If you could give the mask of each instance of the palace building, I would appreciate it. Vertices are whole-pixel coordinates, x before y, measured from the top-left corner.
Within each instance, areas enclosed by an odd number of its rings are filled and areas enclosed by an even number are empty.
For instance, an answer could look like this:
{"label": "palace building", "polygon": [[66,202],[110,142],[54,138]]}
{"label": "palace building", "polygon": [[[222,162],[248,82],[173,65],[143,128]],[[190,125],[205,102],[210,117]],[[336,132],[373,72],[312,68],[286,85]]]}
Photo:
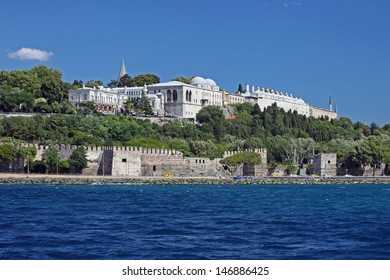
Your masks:
{"label": "palace building", "polygon": [[[288,93],[266,88],[257,87],[246,85],[245,93],[238,93],[234,94],[221,90],[214,80],[198,76],[193,78],[189,84],[177,81],[172,81],[149,85],[144,85],[143,87],[91,88],[84,87],[76,90],[69,90],[69,102],[78,109],[84,106],[86,101],[91,101],[95,103],[98,111],[107,114],[114,114],[123,112],[123,103],[128,99],[133,100],[146,95],[151,103],[155,115],[162,115],[188,119],[195,119],[196,115],[203,107],[212,105],[222,107],[232,104],[238,104],[246,102],[257,104],[263,110],[275,103],[278,107],[282,108],[286,111],[296,111],[300,114],[317,118],[322,117],[326,117],[330,119],[337,118],[337,112],[332,109],[331,99],[329,102],[329,109],[319,108],[310,105],[300,98]],[[123,60],[117,80],[127,73]]]}

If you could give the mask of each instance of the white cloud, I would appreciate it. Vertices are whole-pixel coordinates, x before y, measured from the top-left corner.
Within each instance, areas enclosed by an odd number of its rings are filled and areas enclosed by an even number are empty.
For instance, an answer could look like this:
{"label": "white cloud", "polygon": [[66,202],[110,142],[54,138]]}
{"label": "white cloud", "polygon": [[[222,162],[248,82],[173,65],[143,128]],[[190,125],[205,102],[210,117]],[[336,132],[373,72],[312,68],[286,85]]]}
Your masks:
{"label": "white cloud", "polygon": [[26,48],[22,48],[18,50],[17,51],[8,53],[8,57],[17,59],[26,60],[32,60],[47,61],[53,56],[53,52],[50,52],[38,49]]}
{"label": "white cloud", "polygon": [[288,8],[288,3],[283,3],[283,6],[286,8]]}
{"label": "white cloud", "polygon": [[293,1],[292,4],[297,6],[301,6],[302,4],[302,2],[297,1]]}

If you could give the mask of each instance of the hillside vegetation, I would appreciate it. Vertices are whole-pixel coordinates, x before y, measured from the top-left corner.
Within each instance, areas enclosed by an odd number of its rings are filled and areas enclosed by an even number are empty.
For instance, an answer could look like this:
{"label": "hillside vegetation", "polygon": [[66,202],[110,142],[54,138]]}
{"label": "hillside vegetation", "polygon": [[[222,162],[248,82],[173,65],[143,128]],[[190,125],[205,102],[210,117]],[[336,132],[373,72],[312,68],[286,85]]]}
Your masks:
{"label": "hillside vegetation", "polygon": [[5,117],[0,119],[0,136],[32,143],[51,145],[58,143],[80,145],[125,145],[179,150],[187,156],[219,157],[227,150],[239,150],[265,147],[268,151],[268,160],[270,164],[298,164],[311,157],[313,153],[328,152],[337,153],[339,162],[347,166],[369,165],[376,166],[390,163],[390,123],[380,127],[373,122],[369,127],[360,122],[353,122],[347,118],[334,119],[330,121],[326,119],[317,119],[300,115],[295,111],[286,112],[274,105],[262,111],[259,106],[246,103],[234,106],[235,118],[226,119],[220,107],[210,106],[203,108],[197,115],[195,124],[175,119],[162,125],[153,124],[149,121],[126,116],[105,116],[75,111],[67,102],[67,90],[81,86],[82,81],[76,81],[72,84],[63,82],[61,71],[39,66],[30,70],[0,71],[0,110],[4,112],[53,112],[58,114],[48,116],[36,115],[32,117]]}

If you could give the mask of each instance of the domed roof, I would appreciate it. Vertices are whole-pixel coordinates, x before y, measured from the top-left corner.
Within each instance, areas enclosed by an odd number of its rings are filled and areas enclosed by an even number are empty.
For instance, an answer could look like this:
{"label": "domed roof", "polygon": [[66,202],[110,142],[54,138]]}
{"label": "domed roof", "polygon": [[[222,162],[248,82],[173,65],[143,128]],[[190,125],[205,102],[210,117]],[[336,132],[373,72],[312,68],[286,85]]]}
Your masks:
{"label": "domed roof", "polygon": [[206,83],[206,80],[203,78],[199,76],[197,76],[193,78],[190,83],[191,85],[204,84]]}
{"label": "domed roof", "polygon": [[208,85],[213,86],[217,86],[216,82],[213,80],[209,78],[208,78],[206,79],[205,80],[205,81]]}

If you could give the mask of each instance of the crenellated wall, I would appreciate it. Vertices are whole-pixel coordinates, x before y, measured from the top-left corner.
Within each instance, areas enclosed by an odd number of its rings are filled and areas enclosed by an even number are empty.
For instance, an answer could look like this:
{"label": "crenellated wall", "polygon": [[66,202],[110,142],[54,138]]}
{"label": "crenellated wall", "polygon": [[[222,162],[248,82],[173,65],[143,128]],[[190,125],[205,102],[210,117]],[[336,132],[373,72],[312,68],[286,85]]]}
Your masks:
{"label": "crenellated wall", "polygon": [[[247,149],[244,151],[249,152],[254,152],[260,154],[261,158],[261,163],[257,165],[252,165],[246,164],[237,170],[234,175],[255,176],[267,176],[267,150],[264,148],[258,148],[256,149]],[[236,154],[243,151],[226,151],[223,156],[223,158]]]}
{"label": "crenellated wall", "polygon": [[[88,167],[83,170],[83,175],[144,176],[163,176],[166,174],[171,174],[175,176],[220,176],[228,173],[220,163],[221,158],[184,157],[182,153],[174,150],[123,146],[108,146],[104,147],[94,146],[85,146],[88,162]],[[266,149],[255,149],[251,150],[246,150],[260,153],[262,160],[262,164],[251,167],[242,168],[236,173],[247,175],[256,176],[265,175],[267,158],[266,153]],[[73,145],[55,145],[54,148],[58,151],[60,160],[68,160],[74,151],[79,146]],[[42,155],[50,146],[38,145],[34,145],[38,151],[35,160],[42,160]],[[238,151],[230,151],[225,153],[223,157],[229,156],[238,153]]]}

